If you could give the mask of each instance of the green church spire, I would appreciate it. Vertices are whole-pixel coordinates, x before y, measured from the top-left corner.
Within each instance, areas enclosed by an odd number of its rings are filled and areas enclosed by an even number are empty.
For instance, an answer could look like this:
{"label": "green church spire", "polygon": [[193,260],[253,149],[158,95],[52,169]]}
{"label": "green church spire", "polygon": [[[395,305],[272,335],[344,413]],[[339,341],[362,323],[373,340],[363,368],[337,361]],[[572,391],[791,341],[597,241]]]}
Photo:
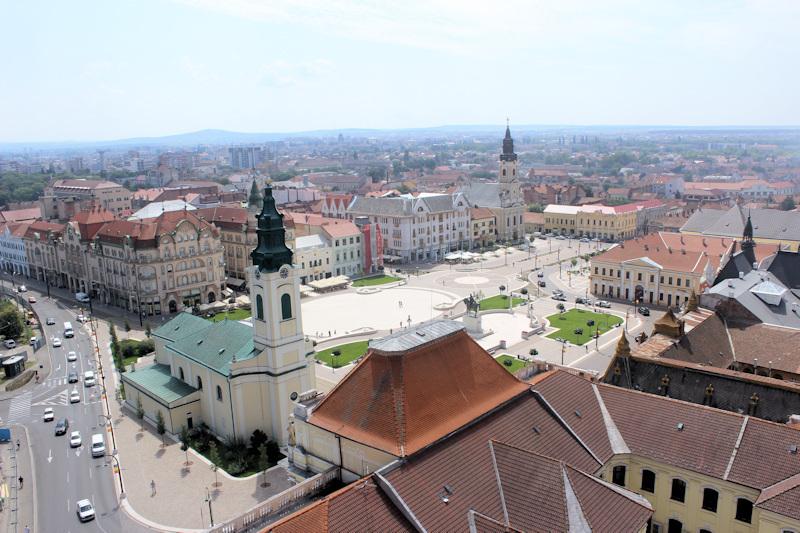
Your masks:
{"label": "green church spire", "polygon": [[257,218],[258,222],[258,244],[256,249],[250,254],[254,265],[259,267],[262,272],[275,272],[284,264],[292,264],[292,251],[285,245],[285,231],[283,223],[283,215],[278,212],[276,208],[271,186],[268,184],[264,190],[263,202],[261,211]]}

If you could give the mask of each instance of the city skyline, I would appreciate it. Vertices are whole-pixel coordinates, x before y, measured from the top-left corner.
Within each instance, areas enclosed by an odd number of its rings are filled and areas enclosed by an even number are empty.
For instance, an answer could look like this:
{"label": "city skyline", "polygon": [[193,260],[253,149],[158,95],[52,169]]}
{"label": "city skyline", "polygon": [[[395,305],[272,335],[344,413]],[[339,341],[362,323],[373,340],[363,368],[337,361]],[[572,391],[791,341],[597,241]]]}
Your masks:
{"label": "city skyline", "polygon": [[800,88],[800,74],[786,67],[800,50],[791,30],[800,8],[792,2],[708,2],[698,7],[685,1],[650,9],[629,1],[512,3],[501,6],[426,1],[380,6],[354,1],[293,3],[244,0],[222,4],[204,0],[160,1],[87,2],[77,5],[11,4],[8,20],[32,21],[36,24],[12,24],[1,38],[4,71],[14,74],[14,82],[0,86],[0,142],[95,141],[168,135],[208,129],[248,132],[290,132],[352,128],[379,129],[421,128],[442,125],[499,124],[509,115],[515,124],[722,126],[737,125],[790,126],[800,124],[800,113],[789,96]]}

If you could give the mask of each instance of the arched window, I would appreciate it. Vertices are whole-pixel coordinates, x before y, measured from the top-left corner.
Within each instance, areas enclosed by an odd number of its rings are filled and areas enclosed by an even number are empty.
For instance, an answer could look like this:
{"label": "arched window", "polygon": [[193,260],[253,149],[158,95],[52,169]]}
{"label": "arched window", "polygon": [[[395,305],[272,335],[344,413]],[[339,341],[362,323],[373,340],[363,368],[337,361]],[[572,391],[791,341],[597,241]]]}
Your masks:
{"label": "arched window", "polygon": [[292,314],[291,297],[289,294],[283,294],[281,297],[281,305],[282,319],[284,320],[292,318]]}
{"label": "arched window", "polygon": [[652,470],[643,469],[642,472],[641,486],[641,490],[649,492],[654,494],[655,486],[656,475]]}
{"label": "arched window", "polygon": [[217,385],[216,388],[216,393],[217,399],[218,401],[222,401],[222,391],[221,386]]}
{"label": "arched window", "polygon": [[179,376],[181,381],[183,381],[185,380],[184,371],[182,367],[179,367]]}
{"label": "arched window", "polygon": [[744,498],[738,498],[736,504],[736,512],[735,519],[747,523],[751,523],[752,518],[753,504],[752,502]]}
{"label": "arched window", "polygon": [[612,481],[613,483],[624,487],[625,485],[626,465],[618,465],[613,467],[612,474]]}
{"label": "arched window", "polygon": [[711,488],[704,488],[703,491],[702,509],[712,512],[717,513],[718,499],[719,494],[715,489]]}
{"label": "arched window", "polygon": [[667,529],[667,533],[683,533],[683,528],[682,524],[679,520],[673,519],[669,519]]}
{"label": "arched window", "polygon": [[263,305],[263,299],[261,295],[257,295],[256,298],[256,305],[257,319],[262,320],[264,320]]}
{"label": "arched window", "polygon": [[203,386],[201,377],[199,376],[198,375],[196,379],[197,383],[197,388],[198,390],[202,390]]}
{"label": "arched window", "polygon": [[672,480],[671,497],[670,495],[671,500],[681,502],[685,502],[686,482],[680,479],[675,478]]}

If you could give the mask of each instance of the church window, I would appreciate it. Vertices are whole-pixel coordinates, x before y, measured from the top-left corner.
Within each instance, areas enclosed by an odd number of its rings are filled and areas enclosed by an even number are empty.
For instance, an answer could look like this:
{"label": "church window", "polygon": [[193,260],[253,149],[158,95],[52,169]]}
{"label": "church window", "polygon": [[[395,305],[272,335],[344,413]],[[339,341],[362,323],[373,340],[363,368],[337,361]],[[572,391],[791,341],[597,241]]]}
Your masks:
{"label": "church window", "polygon": [[281,297],[281,307],[282,319],[285,320],[292,318],[292,314],[291,297],[289,294],[283,294]]}
{"label": "church window", "polygon": [[264,320],[263,307],[263,299],[261,295],[257,295],[256,298],[256,303],[257,319],[262,320]]}
{"label": "church window", "polygon": [[222,391],[221,386],[217,385],[216,388],[216,393],[217,399],[218,401],[222,401]]}
{"label": "church window", "polygon": [[506,170],[507,169],[503,168],[502,173],[503,176],[506,176]]}

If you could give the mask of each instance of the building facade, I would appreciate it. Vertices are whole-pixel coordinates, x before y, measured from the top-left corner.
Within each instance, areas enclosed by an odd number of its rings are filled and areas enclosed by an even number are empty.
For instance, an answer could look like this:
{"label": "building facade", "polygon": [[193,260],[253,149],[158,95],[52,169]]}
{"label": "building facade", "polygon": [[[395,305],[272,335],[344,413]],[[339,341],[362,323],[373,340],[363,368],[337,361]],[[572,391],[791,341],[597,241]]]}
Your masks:
{"label": "building facade", "polygon": [[493,212],[487,208],[470,208],[470,221],[472,229],[472,243],[473,247],[486,247],[495,243],[497,238],[496,218]]}
{"label": "building facade", "polygon": [[621,206],[583,205],[585,206],[549,205],[544,209],[544,230],[548,232],[576,237],[587,237],[608,240],[623,240],[635,236],[637,229],[637,213],[638,209],[633,203]]}
{"label": "building facade", "polygon": [[54,182],[45,188],[40,199],[42,217],[47,220],[68,220],[80,211],[94,205],[100,206],[117,216],[131,209],[131,193],[121,185],[110,181],[81,179],[62,179]]}
{"label": "building facade", "polygon": [[26,276],[30,276],[30,270],[25,245],[24,237],[30,224],[24,223],[4,223],[0,224],[0,268],[6,272],[17,273]]}
{"label": "building facade", "polygon": [[469,202],[464,194],[434,194],[424,193],[417,196],[405,195],[399,197],[377,198],[355,196],[348,208],[348,217],[352,220],[358,217],[365,217],[371,222],[379,226],[384,258],[396,261],[436,261],[442,259],[449,252],[460,249],[468,249],[471,241],[470,234]]}

